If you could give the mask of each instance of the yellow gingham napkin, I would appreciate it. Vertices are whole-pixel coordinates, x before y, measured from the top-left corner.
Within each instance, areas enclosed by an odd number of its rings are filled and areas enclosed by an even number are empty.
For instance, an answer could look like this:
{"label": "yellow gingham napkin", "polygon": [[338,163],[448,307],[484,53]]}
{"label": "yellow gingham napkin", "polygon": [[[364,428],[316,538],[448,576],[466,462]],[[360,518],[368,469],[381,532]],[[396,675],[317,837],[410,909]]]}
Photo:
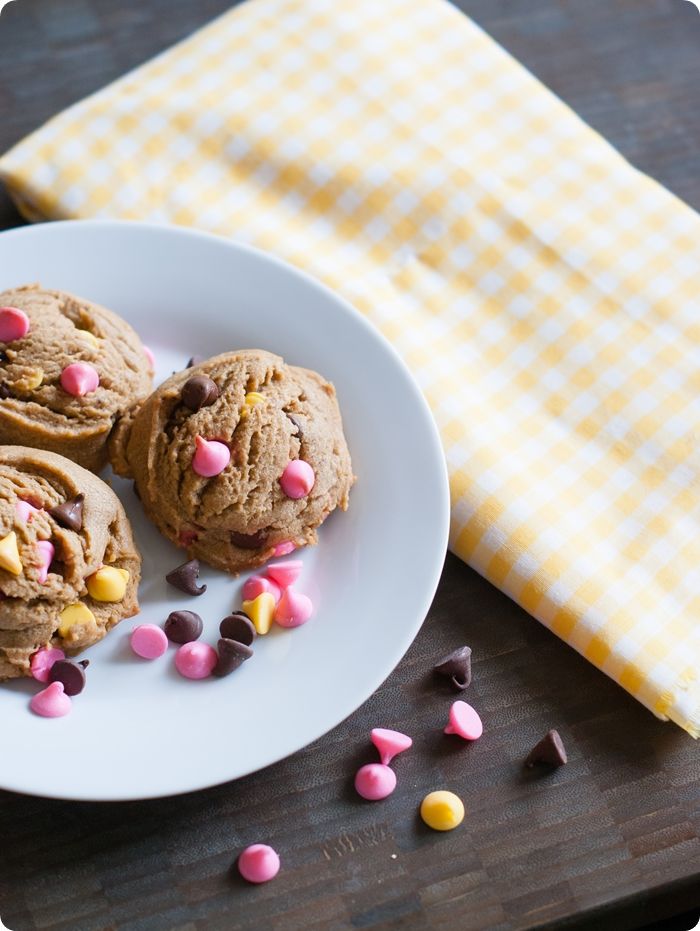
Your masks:
{"label": "yellow gingham napkin", "polygon": [[0,160],[0,173],[23,212],[32,219],[104,216],[166,221],[203,228],[271,250],[316,275],[353,302],[396,345],[423,388],[442,432],[451,477],[453,550],[657,714],[698,735],[700,725],[700,218],[628,163],[469,20],[440,0],[254,0],[220,18],[186,41],[52,120]]}

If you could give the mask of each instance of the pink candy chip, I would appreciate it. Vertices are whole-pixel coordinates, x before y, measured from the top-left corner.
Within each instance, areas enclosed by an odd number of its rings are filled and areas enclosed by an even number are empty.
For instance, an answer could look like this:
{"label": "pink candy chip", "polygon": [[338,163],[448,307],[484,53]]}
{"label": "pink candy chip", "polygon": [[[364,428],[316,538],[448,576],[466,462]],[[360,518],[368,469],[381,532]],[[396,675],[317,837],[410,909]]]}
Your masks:
{"label": "pink candy chip", "polygon": [[11,342],[15,340],[20,339],[27,335],[30,329],[30,322],[28,316],[21,309],[5,306],[0,308],[0,342]]}
{"label": "pink candy chip", "polygon": [[99,375],[95,368],[90,364],[83,362],[77,362],[69,365],[61,371],[60,380],[61,386],[67,393],[76,397],[81,397],[95,391],[99,385]]}
{"label": "pink candy chip", "polygon": [[193,641],[182,645],[178,650],[175,657],[175,665],[179,673],[188,679],[202,679],[210,676],[218,661],[218,656],[216,650],[207,644],[200,641]]}
{"label": "pink candy chip", "polygon": [[16,519],[20,523],[28,523],[39,510],[28,502],[20,499],[16,501],[15,510]]}
{"label": "pink candy chip", "polygon": [[286,496],[292,499],[299,499],[307,496],[314,486],[315,480],[315,474],[313,469],[308,462],[301,459],[289,461],[280,479],[280,483],[282,490]]}
{"label": "pink candy chip", "polygon": [[444,729],[444,733],[457,735],[468,741],[472,741],[477,739],[483,734],[483,724],[478,714],[473,707],[463,701],[455,701],[451,707],[449,717],[449,723]]}
{"label": "pink candy chip", "polygon": [[296,549],[296,544],[292,541],[285,541],[278,544],[274,547],[273,551],[274,557],[279,557],[290,554],[292,552]]}
{"label": "pink candy chip", "polygon": [[380,728],[374,728],[371,732],[371,740],[379,752],[382,764],[388,765],[395,756],[405,751],[411,747],[413,742],[411,738],[403,733],[388,729]]}
{"label": "pink candy chip", "polygon": [[280,588],[285,589],[294,584],[299,577],[303,564],[301,560],[290,561],[281,563],[270,563],[266,568],[266,573]]}
{"label": "pink candy chip", "polygon": [[252,601],[261,594],[267,592],[273,595],[276,603],[280,600],[281,595],[281,591],[278,585],[273,581],[263,576],[255,575],[247,579],[242,590],[243,599],[247,601]]}
{"label": "pink candy chip", "polygon": [[153,371],[155,370],[155,357],[151,349],[148,346],[144,345],[142,347],[145,355],[150,366]]}
{"label": "pink candy chip", "polygon": [[48,570],[54,556],[55,549],[51,542],[40,540],[35,545],[40,558],[39,575],[39,582],[43,584],[47,581]]}
{"label": "pink candy chip", "polygon": [[63,682],[56,681],[51,683],[48,687],[35,695],[30,701],[30,708],[34,713],[43,717],[54,718],[67,715],[71,710],[72,705],[71,700],[65,693]]}
{"label": "pink candy chip", "polygon": [[290,628],[301,626],[310,618],[313,612],[313,605],[309,597],[288,587],[283,593],[275,609],[274,620],[283,627]]}
{"label": "pink candy chip", "polygon": [[49,677],[50,671],[55,662],[65,659],[65,655],[63,651],[57,648],[43,647],[32,655],[30,662],[30,668],[33,678],[40,682],[45,683],[49,681]]}
{"label": "pink candy chip", "polygon": [[359,795],[367,800],[380,800],[389,796],[396,789],[397,778],[393,770],[387,765],[374,763],[362,766],[357,772],[355,778],[355,788]]}
{"label": "pink candy chip", "polygon": [[215,440],[210,441],[196,435],[195,440],[196,448],[192,463],[192,467],[196,474],[207,478],[215,476],[221,473],[229,463],[231,455],[229,448],[223,443]]}
{"label": "pink candy chip", "polygon": [[153,624],[144,624],[135,628],[130,635],[130,644],[133,651],[139,656],[145,659],[155,659],[161,656],[166,652],[168,645],[168,639],[164,631],[159,627]]}
{"label": "pink candy chip", "polygon": [[272,847],[262,844],[255,844],[246,848],[240,855],[238,859],[238,869],[243,878],[252,883],[263,883],[272,879],[278,874],[280,867],[280,857]]}

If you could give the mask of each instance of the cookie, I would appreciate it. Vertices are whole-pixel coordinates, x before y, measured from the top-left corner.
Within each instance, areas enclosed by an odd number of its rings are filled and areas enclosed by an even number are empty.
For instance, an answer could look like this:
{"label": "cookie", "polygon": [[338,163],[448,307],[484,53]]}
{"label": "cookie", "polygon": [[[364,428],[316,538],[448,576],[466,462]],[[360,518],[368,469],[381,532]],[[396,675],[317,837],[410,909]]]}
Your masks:
{"label": "cookie", "polygon": [[[124,418],[109,441],[112,466],[118,474],[133,478],[146,513],[167,538],[187,550],[189,556],[234,573],[262,564],[281,551],[317,542],[317,528],[336,507],[347,509],[353,474],[334,387],[315,372],[285,364],[281,358],[263,350],[244,350],[223,354],[175,374],[160,386],[130,418]],[[293,472],[294,481],[284,481]]]}
{"label": "cookie", "polygon": [[0,679],[29,675],[31,654],[45,646],[58,648],[71,656],[100,640],[117,622],[138,612],[137,590],[140,577],[140,558],[133,541],[130,525],[118,498],[109,487],[92,473],[56,454],[19,446],[0,447]]}
{"label": "cookie", "polygon": [[93,471],[98,471],[107,461],[106,442],[114,425],[127,409],[147,395],[151,386],[151,367],[138,336],[126,322],[110,311],[67,293],[28,286],[0,293],[0,444],[20,444],[56,452]]}

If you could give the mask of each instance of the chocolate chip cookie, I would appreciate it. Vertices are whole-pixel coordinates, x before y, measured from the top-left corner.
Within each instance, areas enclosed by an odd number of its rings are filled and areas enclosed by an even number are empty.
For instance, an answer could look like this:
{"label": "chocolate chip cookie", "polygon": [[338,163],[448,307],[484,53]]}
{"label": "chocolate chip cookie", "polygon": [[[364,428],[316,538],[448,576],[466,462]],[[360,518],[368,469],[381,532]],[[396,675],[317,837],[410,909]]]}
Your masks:
{"label": "chocolate chip cookie", "polygon": [[141,560],[133,542],[130,524],[115,493],[96,476],[62,456],[26,447],[0,446],[0,679],[29,675],[31,655],[43,646],[58,647],[71,656],[100,640],[108,630],[122,619],[138,613],[137,593]]}
{"label": "chocolate chip cookie", "polygon": [[171,376],[130,416],[121,420],[110,441],[110,456],[115,472],[134,479],[146,513],[166,537],[187,550],[189,555],[233,573],[261,564],[274,556],[317,541],[316,529],[336,507],[346,510],[354,478],[334,386],[315,372],[285,364],[281,358],[263,350],[243,350],[220,355]]}
{"label": "chocolate chip cookie", "polygon": [[106,441],[114,425],[129,407],[147,396],[151,386],[151,365],[135,332],[127,323],[111,311],[66,293],[28,286],[0,293],[0,443],[26,445],[58,453],[96,472],[107,462]]}

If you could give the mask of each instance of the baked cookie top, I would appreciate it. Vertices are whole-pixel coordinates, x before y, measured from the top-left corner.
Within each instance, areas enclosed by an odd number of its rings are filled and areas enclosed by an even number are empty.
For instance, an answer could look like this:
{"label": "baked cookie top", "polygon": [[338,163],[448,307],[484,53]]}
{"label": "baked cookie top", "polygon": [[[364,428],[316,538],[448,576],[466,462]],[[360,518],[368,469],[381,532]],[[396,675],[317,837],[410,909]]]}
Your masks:
{"label": "baked cookie top", "polygon": [[[262,350],[244,350],[222,354],[171,376],[130,417],[123,420],[110,440],[110,453],[115,472],[133,478],[147,514],[168,538],[187,549],[190,555],[234,573],[265,562],[285,545],[291,548],[316,542],[316,529],[337,506],[346,510],[353,474],[334,387],[316,372],[285,364],[280,357]],[[299,481],[285,481],[299,470]]]}
{"label": "baked cookie top", "polygon": [[0,293],[0,442],[29,445],[58,452],[93,470],[99,469],[106,461],[106,440],[116,421],[131,405],[145,397],[151,386],[151,366],[139,338],[130,325],[109,310],[63,292],[27,286]]}

